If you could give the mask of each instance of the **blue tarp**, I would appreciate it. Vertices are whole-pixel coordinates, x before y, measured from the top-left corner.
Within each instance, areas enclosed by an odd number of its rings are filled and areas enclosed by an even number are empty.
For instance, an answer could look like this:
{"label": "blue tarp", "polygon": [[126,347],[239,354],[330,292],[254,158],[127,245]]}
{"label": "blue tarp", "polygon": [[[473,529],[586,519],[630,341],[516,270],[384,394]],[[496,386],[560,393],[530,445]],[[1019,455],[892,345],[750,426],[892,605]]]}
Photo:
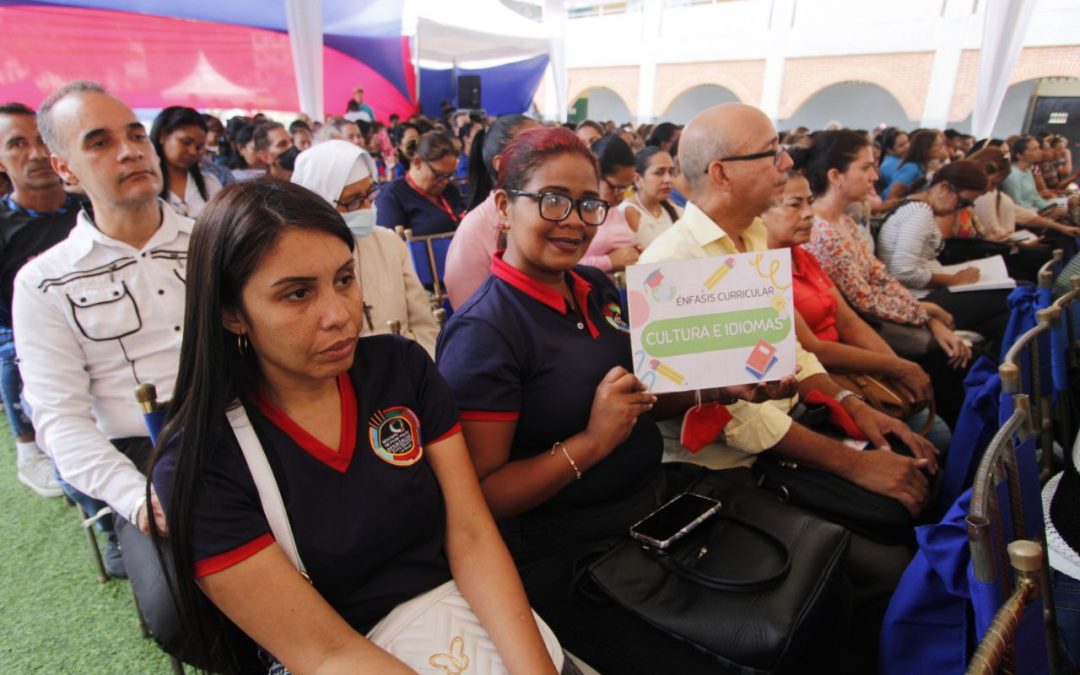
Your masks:
{"label": "blue tarp", "polygon": [[[491,115],[515,114],[527,111],[549,61],[547,54],[485,69],[456,69],[457,76],[478,75],[481,79],[481,106]],[[455,69],[429,69],[423,68],[420,75],[421,110],[424,114],[436,116],[441,114],[440,101],[449,100],[457,104],[457,87],[454,79]]]}

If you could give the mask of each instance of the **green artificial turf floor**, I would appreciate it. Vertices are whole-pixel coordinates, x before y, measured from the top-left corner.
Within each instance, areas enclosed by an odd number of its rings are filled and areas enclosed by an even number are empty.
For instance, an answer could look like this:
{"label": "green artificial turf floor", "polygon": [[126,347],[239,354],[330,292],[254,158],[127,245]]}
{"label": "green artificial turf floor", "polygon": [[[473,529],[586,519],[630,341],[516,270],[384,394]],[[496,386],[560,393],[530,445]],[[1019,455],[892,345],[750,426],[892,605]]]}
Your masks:
{"label": "green artificial turf floor", "polygon": [[129,584],[121,579],[98,584],[95,567],[75,510],[64,498],[41,498],[17,481],[14,443],[4,415],[0,415],[0,596],[0,674],[34,673],[103,675],[145,673],[170,674],[168,660],[149,639],[142,638]]}

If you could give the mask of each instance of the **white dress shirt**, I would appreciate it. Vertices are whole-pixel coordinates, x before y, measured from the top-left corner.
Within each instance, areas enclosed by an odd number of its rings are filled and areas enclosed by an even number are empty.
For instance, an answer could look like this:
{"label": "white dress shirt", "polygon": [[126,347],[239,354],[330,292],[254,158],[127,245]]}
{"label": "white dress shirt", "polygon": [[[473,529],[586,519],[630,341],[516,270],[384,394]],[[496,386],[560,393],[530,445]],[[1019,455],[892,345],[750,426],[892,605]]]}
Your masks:
{"label": "white dress shirt", "polygon": [[21,373],[39,444],[53,457],[62,477],[77,489],[110,505],[118,514],[132,521],[145,496],[146,478],[108,439],[148,436],[141,412],[133,390],[141,383],[154,383],[162,401],[171,398],[177,372],[183,322],[187,251],[193,221],[161,203],[162,224],[141,250],[109,237],[97,229],[86,212],[81,212],[69,237],[22,267],[17,277],[12,314]]}

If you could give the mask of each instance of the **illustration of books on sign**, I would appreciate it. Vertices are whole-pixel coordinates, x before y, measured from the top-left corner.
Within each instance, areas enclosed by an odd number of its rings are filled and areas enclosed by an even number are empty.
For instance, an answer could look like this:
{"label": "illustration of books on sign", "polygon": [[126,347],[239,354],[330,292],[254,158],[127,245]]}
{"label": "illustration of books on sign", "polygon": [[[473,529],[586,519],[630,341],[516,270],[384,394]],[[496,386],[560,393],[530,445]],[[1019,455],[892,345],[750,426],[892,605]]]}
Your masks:
{"label": "illustration of books on sign", "polygon": [[635,373],[652,393],[698,390],[711,387],[738,385],[778,379],[795,371],[795,345],[790,250],[779,249],[711,258],[636,265],[627,268],[627,300]]}

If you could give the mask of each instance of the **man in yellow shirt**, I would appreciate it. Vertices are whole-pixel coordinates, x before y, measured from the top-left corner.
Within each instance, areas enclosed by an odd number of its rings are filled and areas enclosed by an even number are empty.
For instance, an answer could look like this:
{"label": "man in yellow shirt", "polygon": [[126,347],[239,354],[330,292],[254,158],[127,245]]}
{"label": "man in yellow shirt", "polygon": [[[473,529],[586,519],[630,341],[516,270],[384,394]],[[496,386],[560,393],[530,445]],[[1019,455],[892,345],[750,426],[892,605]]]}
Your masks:
{"label": "man in yellow shirt", "polygon": [[[768,118],[756,108],[740,104],[727,104],[708,109],[693,119],[683,131],[679,161],[691,191],[683,216],[641,254],[640,263],[719,256],[767,249],[766,229],[758,216],[781,196],[791,162]],[[925,504],[929,483],[922,470],[937,471],[935,447],[898,420],[879,413],[851,392],[843,389],[830,378],[815,356],[797,346],[799,392],[804,396],[814,389],[839,401],[875,448],[889,448],[884,435],[891,433],[902,439],[915,454],[914,459],[891,452],[862,452],[798,424],[788,415],[798,398],[774,400],[763,403],[740,401],[727,407],[733,418],[724,429],[724,442],[712,444],[694,455],[678,448],[667,455],[720,469],[751,465],[759,452],[771,450],[793,462],[826,470],[871,491],[897,499],[915,516]]]}

